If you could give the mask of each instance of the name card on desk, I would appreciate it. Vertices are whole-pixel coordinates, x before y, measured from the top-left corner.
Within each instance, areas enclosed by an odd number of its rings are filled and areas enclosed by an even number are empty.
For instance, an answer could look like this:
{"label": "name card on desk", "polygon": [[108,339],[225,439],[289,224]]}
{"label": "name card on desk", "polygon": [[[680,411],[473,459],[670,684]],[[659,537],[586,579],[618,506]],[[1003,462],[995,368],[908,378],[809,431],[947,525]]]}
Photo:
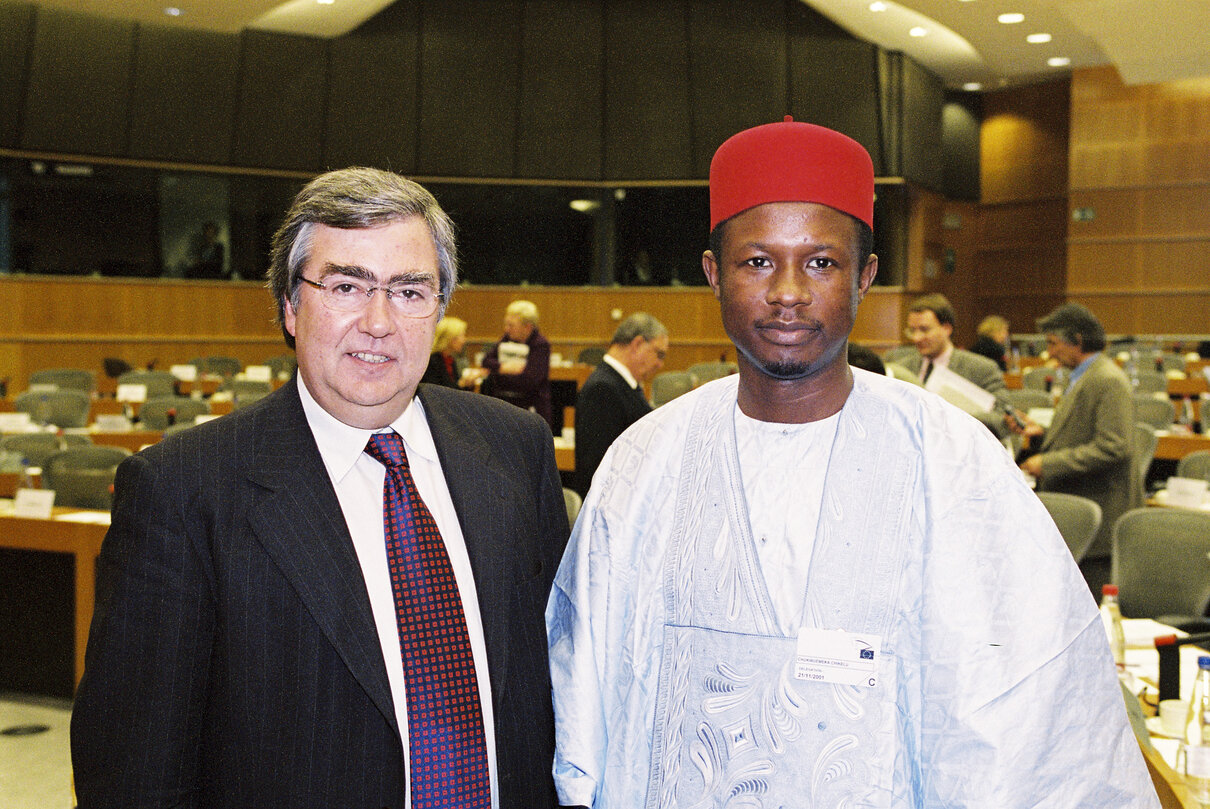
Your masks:
{"label": "name card on desk", "polygon": [[190,364],[179,364],[170,366],[170,373],[178,380],[191,382],[196,381],[198,374],[197,366]]}
{"label": "name card on desk", "polygon": [[253,381],[271,382],[273,377],[271,367],[266,365],[248,365],[244,370],[242,378]]}
{"label": "name card on desk", "polygon": [[147,395],[147,388],[146,384],[127,383],[118,385],[115,398],[120,402],[134,402],[141,403],[146,401]]}
{"label": "name card on desk", "polygon": [[14,501],[14,516],[39,519],[49,519],[51,516],[55,494],[54,490],[22,488],[16,491]]}

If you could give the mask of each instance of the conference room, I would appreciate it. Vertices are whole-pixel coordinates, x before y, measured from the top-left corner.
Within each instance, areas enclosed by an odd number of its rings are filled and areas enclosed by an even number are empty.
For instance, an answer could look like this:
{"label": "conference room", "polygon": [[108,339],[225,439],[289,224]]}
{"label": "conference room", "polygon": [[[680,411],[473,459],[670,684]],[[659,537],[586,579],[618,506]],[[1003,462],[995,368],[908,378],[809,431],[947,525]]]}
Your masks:
{"label": "conference room", "polygon": [[[409,0],[352,4],[219,2],[134,13],[118,2],[0,2],[0,110],[0,214],[0,284],[6,312],[0,332],[0,428],[7,438],[37,434],[96,468],[61,474],[33,444],[17,442],[0,457],[0,648],[0,785],[24,770],[35,783],[6,806],[71,806],[65,715],[80,675],[114,460],[200,420],[220,418],[286,383],[294,369],[263,282],[270,240],[297,189],[326,169],[363,164],[399,171],[430,189],[457,225],[462,277],[447,313],[467,322],[465,357],[470,364],[502,338],[501,319],[512,300],[532,300],[551,348],[552,430],[560,472],[573,474],[575,394],[621,320],[648,311],[668,328],[664,374],[733,366],[737,359],[700,266],[709,224],[707,177],[713,151],[733,132],[789,116],[845,131],[871,153],[876,176],[875,245],[880,270],[858,313],[851,339],[882,354],[901,345],[912,300],[938,292],[955,304],[953,343],[968,348],[987,314],[1008,319],[1018,360],[1003,375],[1008,389],[1051,388],[1037,320],[1067,301],[1086,305],[1106,327],[1113,357],[1162,412],[1151,420],[1155,442],[1141,479],[1151,511],[1200,513],[1167,480],[1205,478],[1192,468],[1210,441],[1201,431],[1207,376],[1199,346],[1210,337],[1210,126],[1210,69],[1197,36],[1207,21],[1205,3],[1160,4],[1166,17],[1144,32],[1118,2],[1031,3],[1018,23],[996,18],[1023,10],[1004,0],[843,3],[835,1]],[[1146,565],[1140,580],[1175,591],[1177,569],[1202,577],[1189,606],[1152,605],[1119,582],[1127,620],[1206,614],[1210,593],[1204,550]],[[1147,752],[1166,807],[1189,799],[1171,760]],[[50,518],[23,511],[45,505],[36,495],[16,514],[16,491],[57,491]],[[1206,528],[1181,527],[1182,541],[1210,540]]]}

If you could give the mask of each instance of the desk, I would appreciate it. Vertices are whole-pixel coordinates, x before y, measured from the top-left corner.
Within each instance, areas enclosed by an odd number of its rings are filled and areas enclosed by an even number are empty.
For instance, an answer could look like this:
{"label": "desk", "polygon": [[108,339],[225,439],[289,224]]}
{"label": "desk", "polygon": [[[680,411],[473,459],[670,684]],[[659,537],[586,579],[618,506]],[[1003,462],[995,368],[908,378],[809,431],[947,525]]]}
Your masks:
{"label": "desk", "polygon": [[71,556],[74,570],[74,683],[78,684],[84,668],[84,654],[94,609],[96,560],[108,527],[107,523],[69,521],[61,518],[71,514],[88,514],[103,515],[105,512],[88,512],[80,509],[56,508],[52,519],[41,519],[18,517],[8,514],[0,514],[0,547],[22,550],[67,554]]}
{"label": "desk", "polygon": [[[13,498],[20,482],[21,473],[17,472],[5,472],[0,474],[0,498]],[[41,487],[41,474],[34,474],[31,481],[36,489]]]}
{"label": "desk", "polygon": [[574,471],[575,461],[574,446],[560,440],[555,442],[555,451],[557,466],[560,472],[570,472]]}
{"label": "desk", "polygon": [[1154,457],[1158,459],[1179,461],[1182,457],[1196,450],[1210,450],[1210,435],[1204,434],[1180,434],[1170,433],[1159,435],[1156,451]]}
{"label": "desk", "polygon": [[133,452],[140,450],[144,446],[158,442],[163,436],[163,432],[156,430],[144,430],[135,429],[127,431],[115,431],[111,432],[97,431],[90,431],[86,433],[94,444],[123,447]]}

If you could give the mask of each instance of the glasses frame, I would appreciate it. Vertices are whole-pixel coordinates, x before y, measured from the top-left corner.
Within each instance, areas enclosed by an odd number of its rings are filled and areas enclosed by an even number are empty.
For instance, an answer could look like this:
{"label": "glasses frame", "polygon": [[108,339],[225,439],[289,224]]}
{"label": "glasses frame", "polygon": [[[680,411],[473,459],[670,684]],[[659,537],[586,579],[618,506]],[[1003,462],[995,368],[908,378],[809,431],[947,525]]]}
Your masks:
{"label": "glasses frame", "polygon": [[[373,298],[374,293],[380,290],[383,291],[389,304],[393,296],[392,292],[389,286],[374,285],[365,290],[365,301],[359,308],[346,310],[333,306],[329,300],[329,295],[321,295],[320,298],[326,307],[333,311],[349,313],[359,312],[365,309]],[[438,292],[434,294],[434,304],[432,309],[424,314],[412,314],[392,307],[391,310],[401,316],[416,319],[421,319],[429,317],[439,310],[446,297],[445,293]],[[296,277],[301,281],[323,292],[329,290],[330,285],[309,279],[300,274]],[[340,283],[352,283],[357,282],[361,279],[348,279]]]}

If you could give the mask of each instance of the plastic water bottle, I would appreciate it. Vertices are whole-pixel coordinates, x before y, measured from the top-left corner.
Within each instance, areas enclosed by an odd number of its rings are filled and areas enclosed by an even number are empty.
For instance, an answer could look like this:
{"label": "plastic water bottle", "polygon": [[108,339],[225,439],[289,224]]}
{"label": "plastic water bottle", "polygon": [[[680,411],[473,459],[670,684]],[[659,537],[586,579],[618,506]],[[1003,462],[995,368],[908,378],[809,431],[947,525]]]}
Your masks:
{"label": "plastic water bottle", "polygon": [[1113,584],[1104,584],[1102,592],[1102,598],[1100,606],[1100,614],[1109,642],[1113,657],[1119,676],[1125,673],[1125,641],[1121,614],[1118,599],[1119,588]]}
{"label": "plastic water bottle", "polygon": [[1186,780],[1191,796],[1201,804],[1210,803],[1210,655],[1203,655],[1198,658],[1198,673],[1186,721],[1183,750],[1184,754]]}

